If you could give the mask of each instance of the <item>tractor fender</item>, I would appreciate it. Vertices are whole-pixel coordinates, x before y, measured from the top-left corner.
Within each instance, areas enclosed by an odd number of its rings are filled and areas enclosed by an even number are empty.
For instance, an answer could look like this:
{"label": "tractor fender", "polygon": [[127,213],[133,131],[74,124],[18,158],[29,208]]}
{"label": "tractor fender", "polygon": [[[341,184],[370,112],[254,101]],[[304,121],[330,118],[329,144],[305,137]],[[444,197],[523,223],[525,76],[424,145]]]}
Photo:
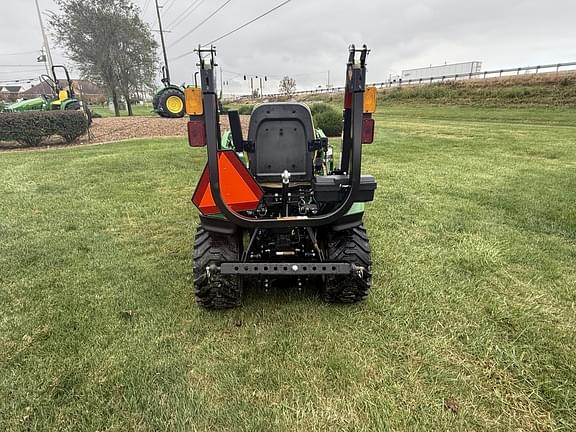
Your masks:
{"label": "tractor fender", "polygon": [[360,226],[363,222],[364,209],[365,207],[363,202],[358,202],[353,204],[349,211],[341,218],[339,219],[330,226],[331,230],[336,231],[342,231],[354,228],[355,227]]}
{"label": "tractor fender", "polygon": [[179,92],[183,95],[184,95],[184,91],[183,91],[182,87],[174,85],[168,85],[158,90],[156,94],[159,95],[163,93],[167,90],[170,89],[175,90]]}
{"label": "tractor fender", "polygon": [[170,89],[173,90],[180,92],[184,98],[184,92],[182,88],[178,86],[170,84],[159,89],[158,89],[153,98],[152,104],[153,106],[153,111],[157,112],[157,114],[160,110],[159,109],[160,96],[166,91]]}
{"label": "tractor fender", "polygon": [[69,105],[78,103],[79,101],[76,99],[68,99],[66,100],[61,102],[60,109],[62,110],[66,110]]}
{"label": "tractor fender", "polygon": [[174,85],[169,85],[160,90],[154,97],[153,102],[153,111],[160,115],[161,117],[174,118],[182,118],[185,114],[185,96],[182,88]]}

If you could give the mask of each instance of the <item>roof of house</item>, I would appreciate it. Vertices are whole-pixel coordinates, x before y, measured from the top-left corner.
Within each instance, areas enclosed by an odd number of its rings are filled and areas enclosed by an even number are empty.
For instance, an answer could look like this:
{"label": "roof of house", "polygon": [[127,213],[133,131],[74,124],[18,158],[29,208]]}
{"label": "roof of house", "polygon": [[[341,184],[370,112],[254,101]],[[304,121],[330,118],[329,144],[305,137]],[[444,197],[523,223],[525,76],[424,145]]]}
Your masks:
{"label": "roof of house", "polygon": [[3,85],[5,86],[0,86],[0,91],[5,92],[13,93],[17,93],[21,90],[22,86],[18,85]]}
{"label": "roof of house", "polygon": [[[105,93],[102,89],[95,84],[89,81],[85,80],[72,80],[72,85],[75,91],[82,90],[82,93],[89,95],[104,95]],[[29,89],[21,93],[22,96],[26,98],[27,97],[51,94],[52,90],[50,86],[45,82],[43,81],[33,86]],[[64,87],[68,86],[66,80],[59,80],[59,85]]]}

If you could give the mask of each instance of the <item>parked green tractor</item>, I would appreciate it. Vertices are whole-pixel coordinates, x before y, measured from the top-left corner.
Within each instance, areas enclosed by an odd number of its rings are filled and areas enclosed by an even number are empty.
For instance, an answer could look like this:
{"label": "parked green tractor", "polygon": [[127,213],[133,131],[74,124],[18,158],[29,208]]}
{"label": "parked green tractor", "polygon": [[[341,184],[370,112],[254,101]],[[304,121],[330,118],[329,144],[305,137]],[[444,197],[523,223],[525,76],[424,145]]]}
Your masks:
{"label": "parked green tractor", "polygon": [[181,118],[185,115],[184,91],[181,87],[171,84],[169,79],[167,76],[165,67],[162,68],[163,75],[162,82],[165,85],[155,95],[153,99],[153,110],[162,117],[171,118]]}
{"label": "parked green tractor", "polygon": [[247,284],[268,287],[283,280],[299,286],[306,283],[319,287],[324,301],[332,303],[354,303],[367,298],[371,283],[371,255],[368,235],[363,223],[364,203],[374,200],[376,181],[372,175],[362,175],[362,145],[372,143],[374,138],[374,120],[372,116],[376,108],[376,88],[366,88],[366,57],[369,51],[365,45],[359,50],[352,45],[349,50],[343,113],[343,132],[339,163],[333,158],[334,150],[325,135],[315,127],[309,106],[293,102],[264,103],[256,106],[250,118],[246,139],[237,110],[228,112],[230,128],[221,138],[216,84],[214,74],[214,49],[198,49],[201,88],[186,88],[186,110],[189,115],[188,136],[190,145],[207,147],[207,163],[193,196],[193,201],[200,212],[193,253],[194,262],[193,269],[196,301],[202,306],[211,309],[231,308],[240,305],[243,289]]}
{"label": "parked green tractor", "polygon": [[[4,107],[3,111],[8,112],[42,111],[63,110],[84,110],[90,119],[90,112],[86,106],[76,97],[72,84],[69,73],[66,67],[62,65],[54,65],[52,68],[52,77],[48,75],[40,75],[40,81],[46,84],[51,90],[51,95],[42,95],[36,98],[19,101]],[[56,69],[64,70],[66,80],[66,86],[62,86],[61,81],[57,77]]]}

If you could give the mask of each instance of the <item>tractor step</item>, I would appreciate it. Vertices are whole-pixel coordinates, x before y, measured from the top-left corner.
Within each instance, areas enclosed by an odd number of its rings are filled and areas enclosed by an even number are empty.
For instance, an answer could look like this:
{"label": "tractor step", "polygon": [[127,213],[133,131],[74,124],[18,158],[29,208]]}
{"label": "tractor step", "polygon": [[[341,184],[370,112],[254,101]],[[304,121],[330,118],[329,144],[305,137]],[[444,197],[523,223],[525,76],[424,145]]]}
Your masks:
{"label": "tractor step", "polygon": [[300,262],[288,263],[279,263],[275,262],[265,263],[254,263],[230,262],[220,264],[220,274],[226,274],[249,275],[282,275],[286,276],[295,275],[346,275],[358,271],[357,267],[349,263],[333,262],[320,262],[304,263]]}

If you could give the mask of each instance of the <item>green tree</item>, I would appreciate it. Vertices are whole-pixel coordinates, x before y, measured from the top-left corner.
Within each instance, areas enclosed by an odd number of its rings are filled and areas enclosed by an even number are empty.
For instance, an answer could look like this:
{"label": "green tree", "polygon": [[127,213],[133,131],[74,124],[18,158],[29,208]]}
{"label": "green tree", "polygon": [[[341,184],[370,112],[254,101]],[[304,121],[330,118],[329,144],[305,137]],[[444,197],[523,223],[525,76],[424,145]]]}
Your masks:
{"label": "green tree", "polygon": [[94,81],[104,86],[112,99],[116,115],[119,115],[119,96],[124,96],[130,116],[132,114],[131,102],[133,94],[143,88],[152,87],[158,63],[157,56],[157,44],[148,25],[143,22],[139,14],[140,10],[129,0],[93,0],[89,2],[82,0],[56,0],[61,13],[52,17],[50,23],[59,43],[66,48],[67,57],[78,65],[83,77]]}

